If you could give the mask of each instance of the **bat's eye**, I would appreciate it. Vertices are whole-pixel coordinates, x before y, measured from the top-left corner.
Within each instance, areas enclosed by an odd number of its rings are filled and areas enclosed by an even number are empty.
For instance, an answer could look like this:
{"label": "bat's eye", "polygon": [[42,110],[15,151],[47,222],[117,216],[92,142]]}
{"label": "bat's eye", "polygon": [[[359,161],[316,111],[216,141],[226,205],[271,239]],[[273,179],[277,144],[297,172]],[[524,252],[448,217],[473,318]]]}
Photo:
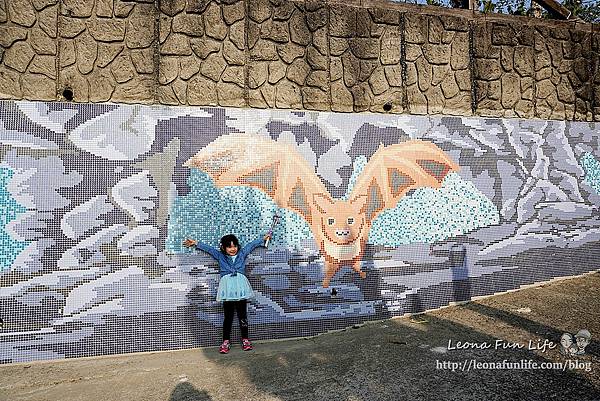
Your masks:
{"label": "bat's eye", "polygon": [[354,219],[353,217],[349,217],[347,220],[348,225],[350,225],[354,224]]}
{"label": "bat's eye", "polygon": [[328,225],[330,225],[330,226],[334,224],[335,224],[335,219],[333,218],[328,218],[327,221]]}

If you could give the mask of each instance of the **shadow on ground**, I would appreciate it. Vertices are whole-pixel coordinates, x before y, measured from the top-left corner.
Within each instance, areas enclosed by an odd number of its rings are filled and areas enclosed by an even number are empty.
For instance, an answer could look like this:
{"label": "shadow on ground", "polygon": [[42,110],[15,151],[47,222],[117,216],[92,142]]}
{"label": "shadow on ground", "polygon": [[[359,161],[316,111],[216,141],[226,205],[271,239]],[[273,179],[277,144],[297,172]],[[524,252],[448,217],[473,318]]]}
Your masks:
{"label": "shadow on ground", "polygon": [[187,382],[184,382],[177,385],[174,389],[168,401],[210,401],[213,399],[204,391],[200,391],[196,389],[193,385]]}
{"label": "shadow on ground", "polygon": [[[235,365],[261,394],[282,400],[391,400],[411,399],[488,400],[596,400],[600,399],[598,351],[598,341],[593,340],[586,355],[566,357],[559,353],[559,341],[563,332],[587,328],[594,336],[600,334],[600,326],[594,310],[600,310],[600,274],[577,279],[593,281],[592,290],[578,296],[584,310],[574,314],[570,303],[561,304],[561,288],[570,284],[556,283],[540,288],[533,288],[406,319],[369,323],[358,328],[302,340],[258,344],[255,352],[245,353],[236,348],[227,356],[218,355],[215,348],[204,349],[207,358],[222,367],[224,373]],[[504,362],[524,365],[494,369],[473,369],[472,363],[500,363]],[[449,340],[454,346],[458,341],[476,344],[490,344],[488,349],[475,348],[448,350]],[[534,317],[525,317],[516,311],[522,305],[529,305]],[[542,345],[545,339],[553,342],[556,347],[544,350],[528,348]],[[556,322],[552,326],[536,321],[535,315]],[[543,366],[552,363],[569,364],[564,372],[561,366]],[[444,318],[446,314],[462,316],[460,320]],[[564,314],[568,314],[569,327],[563,327]],[[535,369],[523,369],[533,363],[541,367]],[[539,292],[548,292],[548,297],[539,297]],[[552,290],[555,294],[555,303],[551,302]],[[536,293],[536,297],[528,297],[528,293]],[[523,348],[513,349],[517,343]],[[495,341],[500,340],[498,350]],[[503,298],[509,302],[499,302]]]}
{"label": "shadow on ground", "polygon": [[[575,372],[553,369],[529,371],[523,370],[481,370],[463,371],[463,365],[468,365],[472,359],[481,362],[493,362],[531,360],[537,363],[552,362],[553,358],[540,356],[527,350],[495,350],[487,349],[447,350],[448,340],[494,345],[496,338],[466,327],[437,318],[427,317],[425,323],[392,322],[371,324],[360,328],[307,340],[301,345],[276,344],[259,344],[259,351],[250,356],[239,351],[219,359],[213,355],[207,356],[217,363],[222,363],[224,372],[233,364],[242,369],[259,392],[270,394],[282,400],[391,400],[410,399],[495,400],[540,400],[553,399],[559,395],[564,400],[592,400],[600,398],[600,392],[588,378]],[[455,371],[442,369],[443,364],[456,363]],[[588,363],[590,358],[580,358]]]}

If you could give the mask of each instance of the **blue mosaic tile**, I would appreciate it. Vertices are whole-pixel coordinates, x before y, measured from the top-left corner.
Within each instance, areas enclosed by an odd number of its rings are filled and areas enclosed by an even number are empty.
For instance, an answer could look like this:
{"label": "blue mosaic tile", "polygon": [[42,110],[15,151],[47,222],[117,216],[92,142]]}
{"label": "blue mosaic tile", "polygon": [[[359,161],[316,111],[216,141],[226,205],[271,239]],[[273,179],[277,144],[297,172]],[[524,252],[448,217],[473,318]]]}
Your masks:
{"label": "blue mosaic tile", "polygon": [[585,153],[581,159],[580,162],[586,173],[584,180],[584,184],[585,183],[594,189],[596,193],[600,194],[600,163],[593,155],[589,153]]}
{"label": "blue mosaic tile", "polygon": [[7,168],[0,168],[0,250],[0,271],[10,268],[14,260],[27,245],[28,241],[19,241],[14,239],[6,230],[6,225],[10,222],[17,218],[17,216],[25,212],[26,208],[16,202],[16,201],[7,190],[7,186],[14,174],[12,170]]}

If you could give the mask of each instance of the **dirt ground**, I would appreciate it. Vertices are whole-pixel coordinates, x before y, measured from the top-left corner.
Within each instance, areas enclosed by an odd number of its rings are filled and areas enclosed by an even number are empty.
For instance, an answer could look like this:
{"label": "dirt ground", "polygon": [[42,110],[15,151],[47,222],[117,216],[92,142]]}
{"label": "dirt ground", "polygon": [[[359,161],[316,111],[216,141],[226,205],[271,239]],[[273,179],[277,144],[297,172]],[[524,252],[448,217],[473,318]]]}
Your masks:
{"label": "dirt ground", "polygon": [[[0,400],[120,401],[264,400],[537,400],[600,400],[600,272],[500,295],[416,316],[372,323],[312,338],[257,343],[254,351],[244,352],[237,346],[229,355],[220,355],[215,347],[200,349],[18,364],[0,366]],[[584,328],[590,331],[593,339],[583,356],[565,357],[559,353],[558,348],[529,350],[529,343],[543,347],[544,339],[558,344],[564,331],[573,334]],[[482,363],[503,361],[522,364],[552,362],[567,363],[565,371],[557,365],[547,369],[490,369]],[[479,345],[489,343],[490,348],[447,349],[454,348],[458,341]],[[521,349],[511,348],[511,344],[524,345]]]}

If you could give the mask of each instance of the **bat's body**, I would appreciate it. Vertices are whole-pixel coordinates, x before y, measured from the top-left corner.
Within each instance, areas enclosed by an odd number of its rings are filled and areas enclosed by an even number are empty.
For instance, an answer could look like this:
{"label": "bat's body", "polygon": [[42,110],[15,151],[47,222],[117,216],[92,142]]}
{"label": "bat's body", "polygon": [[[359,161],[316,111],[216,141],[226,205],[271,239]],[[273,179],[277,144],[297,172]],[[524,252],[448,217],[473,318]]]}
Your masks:
{"label": "bat's body", "polygon": [[325,252],[326,255],[328,255],[335,260],[342,261],[348,261],[353,260],[361,255],[362,249],[361,242],[356,240],[349,244],[342,245],[329,241],[323,240],[321,247]]}
{"label": "bat's body", "polygon": [[331,279],[340,268],[345,265],[349,265],[359,274],[361,278],[365,278],[366,274],[361,270],[360,265],[362,258],[362,254],[365,245],[365,241],[356,241],[353,243],[345,246],[339,245],[329,246],[323,242],[320,248],[324,250],[325,260],[325,266],[324,279],[322,284],[324,288],[328,287]]}
{"label": "bat's body", "polygon": [[372,222],[382,210],[395,207],[398,201],[411,189],[419,187],[439,188],[444,177],[451,171],[458,171],[458,166],[435,145],[426,141],[413,140],[385,147],[381,146],[370,159],[357,181],[348,200],[333,199],[311,165],[290,145],[282,144],[261,136],[232,134],[220,137],[199,152],[185,163],[186,166],[199,168],[208,173],[219,187],[235,185],[247,185],[259,188],[272,198],[278,206],[295,211],[306,219],[325,259],[325,275],[322,286],[327,288],[332,277],[344,265],[349,265],[364,278],[366,274],[359,268]]}

